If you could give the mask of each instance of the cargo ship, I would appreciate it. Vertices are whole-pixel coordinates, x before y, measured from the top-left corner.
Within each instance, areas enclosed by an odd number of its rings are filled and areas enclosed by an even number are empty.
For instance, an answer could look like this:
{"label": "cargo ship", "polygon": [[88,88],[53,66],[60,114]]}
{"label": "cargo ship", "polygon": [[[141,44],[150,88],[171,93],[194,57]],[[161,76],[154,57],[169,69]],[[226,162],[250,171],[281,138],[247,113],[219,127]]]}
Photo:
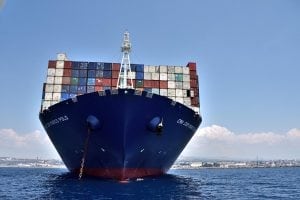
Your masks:
{"label": "cargo ship", "polygon": [[56,60],[49,60],[46,80],[43,86],[43,92],[41,108],[39,115],[40,120],[51,141],[55,147],[62,160],[71,173],[78,174],[80,179],[84,175],[123,180],[155,175],[160,175],[166,173],[175,161],[201,124],[202,119],[199,111],[200,107],[199,100],[199,87],[196,63],[190,62],[185,66],[154,65],[136,64],[130,63],[131,44],[129,38],[129,33],[125,32],[121,48],[123,56],[121,63],[105,62],[73,61],[69,60],[65,53],[58,54]]}

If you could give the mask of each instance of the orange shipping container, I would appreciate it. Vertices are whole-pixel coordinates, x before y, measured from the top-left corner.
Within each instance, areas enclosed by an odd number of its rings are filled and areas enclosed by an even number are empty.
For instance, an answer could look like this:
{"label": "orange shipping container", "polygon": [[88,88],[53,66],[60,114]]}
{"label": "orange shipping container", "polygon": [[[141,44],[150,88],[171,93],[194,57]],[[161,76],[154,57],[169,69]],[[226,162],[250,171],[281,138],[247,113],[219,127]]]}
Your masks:
{"label": "orange shipping container", "polygon": [[95,91],[102,91],[103,89],[103,87],[101,86],[95,86]]}

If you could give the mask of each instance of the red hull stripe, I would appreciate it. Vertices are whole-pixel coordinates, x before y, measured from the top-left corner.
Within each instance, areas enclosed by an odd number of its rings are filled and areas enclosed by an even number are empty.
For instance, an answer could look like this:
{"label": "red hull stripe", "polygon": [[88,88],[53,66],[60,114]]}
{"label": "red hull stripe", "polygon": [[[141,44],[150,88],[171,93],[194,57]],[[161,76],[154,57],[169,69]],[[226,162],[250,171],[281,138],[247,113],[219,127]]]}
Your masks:
{"label": "red hull stripe", "polygon": [[[131,168],[121,168],[113,169],[95,168],[84,168],[83,173],[83,175],[86,175],[99,177],[108,178],[120,180],[124,180],[129,179],[143,177],[147,176],[160,175],[165,173],[166,172],[161,169],[145,168],[137,168],[139,169]],[[75,172],[79,172],[79,168],[78,170],[74,170]]]}

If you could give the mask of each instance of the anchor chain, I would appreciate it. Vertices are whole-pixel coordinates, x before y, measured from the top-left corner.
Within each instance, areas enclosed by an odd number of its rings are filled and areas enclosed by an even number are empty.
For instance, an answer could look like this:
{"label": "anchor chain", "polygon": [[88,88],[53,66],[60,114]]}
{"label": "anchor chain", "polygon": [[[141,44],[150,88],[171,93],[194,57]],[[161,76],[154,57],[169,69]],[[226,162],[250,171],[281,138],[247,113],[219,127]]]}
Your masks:
{"label": "anchor chain", "polygon": [[85,162],[87,153],[88,147],[90,136],[91,131],[89,127],[88,129],[88,133],[85,143],[84,149],[83,156],[81,160],[81,162],[79,174],[79,180],[82,178],[84,171]]}

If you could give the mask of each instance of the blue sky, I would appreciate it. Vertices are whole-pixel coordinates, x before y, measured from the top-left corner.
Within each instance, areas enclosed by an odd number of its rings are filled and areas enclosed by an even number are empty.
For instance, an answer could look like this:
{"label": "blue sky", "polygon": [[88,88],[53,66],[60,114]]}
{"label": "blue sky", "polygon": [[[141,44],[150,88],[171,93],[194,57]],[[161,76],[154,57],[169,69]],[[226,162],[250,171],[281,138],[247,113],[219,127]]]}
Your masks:
{"label": "blue sky", "polygon": [[[197,62],[200,79],[201,112],[203,116],[202,130],[197,133],[205,136],[213,129],[219,133],[220,138],[229,132],[238,137],[247,135],[260,137],[264,135],[273,136],[268,141],[282,135],[284,142],[277,140],[272,145],[282,150],[282,157],[300,157],[296,147],[287,150],[284,145],[291,146],[287,141],[290,133],[300,142],[300,55],[300,2],[296,0],[247,0],[243,1],[233,0],[211,0],[203,1],[199,0],[129,1],[116,0],[108,1],[91,0],[87,1],[59,0],[44,1],[34,0],[18,1],[8,0],[0,2],[0,93],[0,135],[5,136],[1,143],[0,149],[5,155],[32,156],[38,148],[41,157],[57,156],[51,145],[44,136],[46,135],[38,119],[38,115],[42,93],[42,84],[46,76],[47,60],[55,58],[57,52],[66,52],[70,60],[107,61],[121,61],[120,46],[123,32],[129,29],[133,47],[131,58],[133,63],[183,65],[190,61]],[[221,150],[210,156],[239,157],[243,156],[238,154],[227,154]],[[272,157],[273,148],[261,150],[267,152],[264,157]],[[30,147],[31,136],[36,138],[35,149]],[[200,146],[196,151],[211,150],[209,146]],[[19,152],[25,144],[28,154]],[[7,151],[6,146],[17,146],[22,145]],[[252,153],[254,147],[245,145]],[[263,138],[259,145],[267,144]],[[201,158],[210,154],[200,154]],[[255,152],[251,157],[260,152]],[[225,142],[219,144],[224,146]]]}

